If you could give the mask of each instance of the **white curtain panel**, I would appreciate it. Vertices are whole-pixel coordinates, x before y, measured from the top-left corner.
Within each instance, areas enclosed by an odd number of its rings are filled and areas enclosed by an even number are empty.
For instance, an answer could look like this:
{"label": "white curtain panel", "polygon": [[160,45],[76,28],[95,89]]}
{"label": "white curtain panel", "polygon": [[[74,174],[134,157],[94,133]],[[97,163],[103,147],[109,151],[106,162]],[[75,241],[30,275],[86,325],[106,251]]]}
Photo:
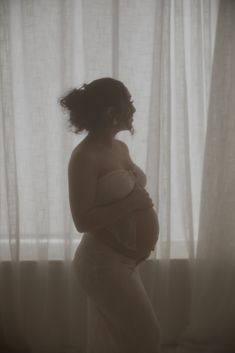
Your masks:
{"label": "white curtain panel", "polygon": [[184,259],[188,265],[191,286],[190,319],[181,341],[181,349],[190,352],[229,352],[234,343],[230,328],[234,327],[234,270],[235,266],[234,181],[234,104],[235,100],[234,83],[234,29],[235,23],[234,2],[230,0],[207,0],[203,1],[183,0],[87,0],[83,1],[67,0],[1,0],[0,5],[0,174],[0,341],[4,346],[24,347],[34,353],[51,352],[66,353],[82,351],[86,336],[86,321],[79,322],[79,317],[86,316],[84,299],[71,271],[71,261],[81,238],[73,224],[69,208],[67,170],[69,158],[74,147],[84,138],[85,134],[75,135],[68,130],[67,119],[58,104],[58,99],[65,91],[104,76],[111,76],[124,82],[132,94],[137,110],[134,117],[135,136],[130,136],[128,132],[120,132],[117,136],[128,144],[132,158],[147,174],[147,187],[158,211],[160,226],[160,238],[156,249],[149,258],[159,266],[149,267],[147,283],[153,306],[159,311],[156,289],[160,287],[165,301],[161,320],[164,331],[170,318],[169,298],[171,293],[170,276],[170,263]]}
{"label": "white curtain panel", "polygon": [[209,353],[213,352],[220,353],[235,352],[235,222],[235,5],[234,1],[225,0],[220,2],[213,66],[205,148],[201,199],[199,235],[196,260],[194,264],[194,270],[191,306],[191,313],[188,327],[183,336],[180,351],[181,353],[196,352]]}
{"label": "white curtain panel", "polygon": [[127,132],[121,132],[118,137],[129,143],[132,159],[146,171],[148,179],[148,189],[153,197],[160,218],[161,230],[158,252],[159,258],[194,258],[198,230],[200,189],[207,121],[207,106],[216,23],[217,1],[109,1],[105,0],[67,1],[1,1],[1,207],[1,259],[14,261],[27,260],[71,260],[80,237],[73,225],[68,204],[67,165],[72,150],[86,134],[76,136],[69,132],[66,119],[56,101],[67,90],[99,77],[110,76],[120,79],[126,84],[132,94],[137,110],[134,123],[136,132],[133,137]]}

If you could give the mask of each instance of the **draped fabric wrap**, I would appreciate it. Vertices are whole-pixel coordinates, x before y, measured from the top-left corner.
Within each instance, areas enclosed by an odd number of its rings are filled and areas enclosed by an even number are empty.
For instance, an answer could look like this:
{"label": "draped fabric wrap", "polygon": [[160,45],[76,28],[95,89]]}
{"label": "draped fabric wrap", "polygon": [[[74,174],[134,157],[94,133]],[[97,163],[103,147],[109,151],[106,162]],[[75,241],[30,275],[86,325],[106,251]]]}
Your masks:
{"label": "draped fabric wrap", "polygon": [[[134,187],[136,182],[139,182],[143,187],[145,179],[143,171],[138,167],[138,177],[136,178],[133,174],[132,170],[119,169],[106,174],[99,179],[96,191],[96,205],[104,205],[112,203],[126,197],[130,194]],[[126,247],[131,250],[136,250],[136,214],[132,213],[131,215],[128,215],[113,225],[107,226],[106,229],[110,231],[118,241],[122,243]]]}

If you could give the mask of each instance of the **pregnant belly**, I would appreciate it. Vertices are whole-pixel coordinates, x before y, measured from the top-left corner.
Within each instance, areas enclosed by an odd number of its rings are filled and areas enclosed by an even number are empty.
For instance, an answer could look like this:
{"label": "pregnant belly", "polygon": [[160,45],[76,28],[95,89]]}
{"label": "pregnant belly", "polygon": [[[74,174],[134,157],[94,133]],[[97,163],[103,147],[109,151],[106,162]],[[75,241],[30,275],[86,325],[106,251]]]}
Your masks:
{"label": "pregnant belly", "polygon": [[148,209],[136,211],[136,248],[137,248],[136,252],[136,256],[137,258],[141,258],[141,257],[149,254],[151,250],[154,250],[154,248],[158,239],[159,230],[159,226],[157,214],[153,208]]}
{"label": "pregnant belly", "polygon": [[[109,230],[105,229],[98,230],[92,233],[104,243],[124,255],[135,259],[138,263],[142,261],[148,257],[155,246],[158,239],[159,230],[159,226],[157,214],[153,208],[135,211],[136,231],[136,250],[131,250],[126,247],[117,240]],[[125,236],[125,227],[123,227],[123,221],[127,219],[126,217],[115,224],[115,228],[119,230],[124,238]]]}

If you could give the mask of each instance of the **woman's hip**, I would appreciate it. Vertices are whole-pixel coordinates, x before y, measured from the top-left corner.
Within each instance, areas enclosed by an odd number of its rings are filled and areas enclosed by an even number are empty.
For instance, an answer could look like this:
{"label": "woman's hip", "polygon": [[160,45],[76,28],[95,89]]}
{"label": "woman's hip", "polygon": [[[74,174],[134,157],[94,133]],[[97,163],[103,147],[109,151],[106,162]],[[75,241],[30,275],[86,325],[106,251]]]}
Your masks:
{"label": "woman's hip", "polygon": [[133,271],[137,265],[135,260],[117,252],[113,249],[107,245],[98,240],[92,233],[84,233],[82,237],[81,241],[74,255],[73,262],[74,268],[83,267],[94,269],[94,268],[99,269],[105,270],[106,267],[109,272],[112,268],[114,269],[123,267],[128,270]]}

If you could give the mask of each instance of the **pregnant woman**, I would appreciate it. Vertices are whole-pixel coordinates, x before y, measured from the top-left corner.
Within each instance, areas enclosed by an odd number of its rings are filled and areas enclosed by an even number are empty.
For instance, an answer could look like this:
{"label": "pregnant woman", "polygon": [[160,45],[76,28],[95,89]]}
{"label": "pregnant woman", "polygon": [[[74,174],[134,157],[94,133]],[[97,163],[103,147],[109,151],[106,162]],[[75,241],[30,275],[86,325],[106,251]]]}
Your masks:
{"label": "pregnant woman", "polygon": [[156,316],[140,278],[137,265],[148,257],[155,246],[158,238],[159,228],[157,215],[153,208],[152,200],[145,189],[146,177],[143,171],[131,160],[127,145],[114,137],[119,131],[128,130],[133,134],[134,130],[132,124],[135,109],[129,91],[122,82],[111,78],[101,78],[84,85],[79,89],[73,89],[60,99],[60,105],[70,111],[70,125],[75,127],[75,133],[85,130],[89,133],[72,152],[68,168],[69,190],[69,198],[72,217],[77,230],[83,233],[82,239],[76,251],[73,261],[74,269],[78,280],[87,295],[88,305],[87,353],[160,353],[160,327]]}

